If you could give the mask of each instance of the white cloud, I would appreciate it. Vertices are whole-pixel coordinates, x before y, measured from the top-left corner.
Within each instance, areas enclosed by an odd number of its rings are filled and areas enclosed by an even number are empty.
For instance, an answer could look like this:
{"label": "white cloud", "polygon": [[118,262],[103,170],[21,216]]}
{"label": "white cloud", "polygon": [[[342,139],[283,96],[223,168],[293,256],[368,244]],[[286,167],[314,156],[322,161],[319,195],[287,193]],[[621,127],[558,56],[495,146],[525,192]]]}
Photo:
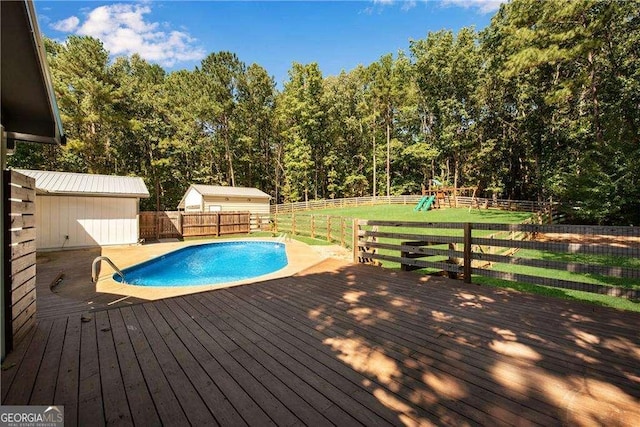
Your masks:
{"label": "white cloud", "polygon": [[80,20],[75,15],[70,17],[56,22],[51,24],[52,28],[58,31],[65,32],[72,32],[76,30],[79,24]]}
{"label": "white cloud", "polygon": [[485,14],[493,12],[499,9],[501,3],[506,3],[507,0],[443,0],[443,5],[448,6],[456,6],[461,7],[466,9],[475,8],[481,13]]}
{"label": "white cloud", "polygon": [[[477,9],[480,13],[485,14],[493,12],[497,10],[502,2],[503,4],[508,0],[439,0],[443,7],[454,6],[461,7],[467,9]],[[422,1],[426,2],[431,0],[371,0],[374,6],[382,7],[400,4],[403,11],[407,11],[417,6],[418,2]],[[373,10],[372,8],[368,8],[369,12]]]}
{"label": "white cloud", "polygon": [[[116,4],[105,6],[101,6],[89,11],[82,25],[77,17],[71,17],[57,23],[62,28],[68,28],[67,30],[59,29],[59,31],[71,32],[80,35],[91,36],[101,40],[108,51],[113,55],[130,55],[136,53],[146,60],[166,66],[172,66],[181,61],[199,60],[205,56],[205,51],[196,45],[196,40],[185,31],[162,31],[160,27],[167,29],[167,25],[145,20],[145,16],[152,12],[150,6],[137,4]],[[68,23],[68,27],[63,27],[62,22]],[[72,18],[75,18],[75,25],[73,23]]]}
{"label": "white cloud", "polygon": [[406,0],[402,2],[401,10],[404,11],[408,11],[413,8],[416,7],[417,3],[417,1],[415,0]]}
{"label": "white cloud", "polygon": [[376,11],[380,14],[384,8],[393,6],[399,4],[402,11],[406,12],[412,9],[417,5],[418,1],[428,1],[426,0],[371,0],[372,6],[365,8],[363,12],[370,14]]}

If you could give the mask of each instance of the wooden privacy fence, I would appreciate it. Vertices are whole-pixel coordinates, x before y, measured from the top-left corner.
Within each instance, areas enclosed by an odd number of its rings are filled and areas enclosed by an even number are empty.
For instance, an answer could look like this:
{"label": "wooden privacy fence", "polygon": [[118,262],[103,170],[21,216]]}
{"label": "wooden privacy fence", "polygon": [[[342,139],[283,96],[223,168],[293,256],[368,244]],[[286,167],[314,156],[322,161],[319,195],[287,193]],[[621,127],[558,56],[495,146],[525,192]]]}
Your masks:
{"label": "wooden privacy fence", "polygon": [[242,233],[249,233],[251,229],[251,214],[247,212],[213,212],[195,213],[173,212],[140,212],[139,217],[140,238],[146,239],[173,238],[203,236],[217,236]]}
{"label": "wooden privacy fence", "polygon": [[451,277],[462,277],[470,284],[473,275],[546,286],[583,291],[640,300],[640,265],[637,261],[640,256],[640,227],[612,227],[520,224],[398,222],[388,221],[354,220],[354,260],[365,262],[379,260],[399,263],[403,270],[422,269],[433,269],[447,273]]}
{"label": "wooden privacy fence", "polygon": [[208,213],[186,213],[182,214],[182,237],[213,235],[217,236],[231,234],[246,233],[250,232],[250,212],[212,212]]}
{"label": "wooden privacy fence", "polygon": [[35,200],[36,196],[35,179],[25,176],[14,171],[3,171],[5,187],[4,191],[5,199],[3,203],[4,209],[5,227],[7,235],[6,241],[8,245],[5,249],[3,287],[5,306],[2,311],[5,318],[5,328],[7,351],[11,350],[27,333],[35,325],[36,303],[36,255]]}
{"label": "wooden privacy fence", "polygon": [[139,228],[140,238],[145,239],[172,238],[181,237],[181,217],[180,212],[139,212]]}

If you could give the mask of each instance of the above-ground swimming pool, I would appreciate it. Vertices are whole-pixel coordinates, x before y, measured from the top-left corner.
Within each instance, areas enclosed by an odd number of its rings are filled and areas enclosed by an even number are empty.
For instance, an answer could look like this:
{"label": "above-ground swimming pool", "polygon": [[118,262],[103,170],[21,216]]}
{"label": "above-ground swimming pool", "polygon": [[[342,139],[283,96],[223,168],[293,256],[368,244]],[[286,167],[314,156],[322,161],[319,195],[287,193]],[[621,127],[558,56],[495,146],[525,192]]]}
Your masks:
{"label": "above-ground swimming pool", "polygon": [[[203,244],[185,247],[123,270],[125,284],[154,287],[172,287],[206,285],[213,285],[242,280],[260,276],[277,271],[285,267],[288,263],[284,244],[273,242],[238,241]],[[122,278],[118,274],[113,274],[114,281],[122,282]]]}

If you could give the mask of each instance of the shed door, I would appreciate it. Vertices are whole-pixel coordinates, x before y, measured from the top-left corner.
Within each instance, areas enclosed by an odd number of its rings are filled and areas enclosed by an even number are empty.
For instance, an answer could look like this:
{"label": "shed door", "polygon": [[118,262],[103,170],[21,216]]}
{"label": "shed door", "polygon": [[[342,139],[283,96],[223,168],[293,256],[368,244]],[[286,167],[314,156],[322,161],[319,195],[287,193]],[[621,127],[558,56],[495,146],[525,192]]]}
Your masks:
{"label": "shed door", "polygon": [[130,244],[138,242],[138,199],[132,198],[87,197],[63,196],[48,196],[38,195],[36,202],[37,249],[48,249],[78,247],[86,247],[121,244]]}

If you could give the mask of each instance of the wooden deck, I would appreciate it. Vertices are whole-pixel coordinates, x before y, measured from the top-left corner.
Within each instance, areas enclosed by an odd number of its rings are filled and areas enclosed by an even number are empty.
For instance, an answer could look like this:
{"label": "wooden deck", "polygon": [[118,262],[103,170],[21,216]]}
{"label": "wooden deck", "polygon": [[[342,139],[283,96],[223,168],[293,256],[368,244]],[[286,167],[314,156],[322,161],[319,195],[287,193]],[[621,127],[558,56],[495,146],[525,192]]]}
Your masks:
{"label": "wooden deck", "polygon": [[[101,248],[89,248],[87,249],[38,253],[36,284],[37,296],[37,317],[41,320],[49,318],[65,317],[72,314],[79,314],[102,310],[106,308],[130,305],[146,301],[140,299],[124,295],[101,293],[95,292],[96,286],[91,280],[91,269],[92,261],[98,256],[102,255]],[[61,280],[61,285],[55,287],[52,292],[51,287],[57,280]]]}
{"label": "wooden deck", "polygon": [[4,361],[1,387],[3,404],[64,404],[67,425],[256,425],[536,425],[640,425],[640,315],[571,302],[477,286],[441,278],[423,278],[411,273],[393,272],[373,267],[348,265],[331,259],[295,277],[94,312],[83,320],[80,313],[53,317],[54,310],[38,321],[37,330]]}

